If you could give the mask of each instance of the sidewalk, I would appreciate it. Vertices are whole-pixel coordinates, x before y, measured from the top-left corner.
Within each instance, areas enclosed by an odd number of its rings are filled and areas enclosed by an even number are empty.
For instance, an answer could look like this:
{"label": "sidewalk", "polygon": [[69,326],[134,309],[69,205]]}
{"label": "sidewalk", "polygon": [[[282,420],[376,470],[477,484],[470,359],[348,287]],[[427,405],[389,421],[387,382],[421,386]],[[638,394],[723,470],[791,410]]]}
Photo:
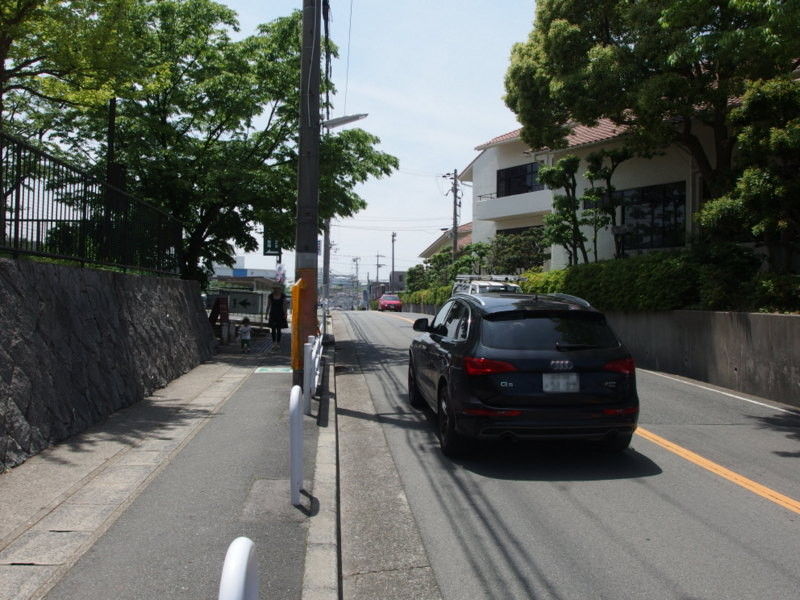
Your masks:
{"label": "sidewalk", "polygon": [[0,600],[135,600],[216,599],[225,550],[235,537],[243,535],[253,539],[260,568],[262,599],[343,600],[440,599],[440,594],[361,368],[358,345],[345,318],[332,319],[336,345],[335,371],[330,350],[327,354],[327,394],[312,404],[313,417],[304,417],[305,490],[302,508],[289,503],[288,408],[291,379],[288,335],[279,354],[261,353],[267,340],[257,337],[252,354],[242,354],[232,345],[144,401],[114,414],[108,421],[34,457],[0,477]]}
{"label": "sidewalk", "polygon": [[[304,417],[304,437],[306,506],[297,509],[289,504],[288,404],[292,378],[287,335],[279,354],[261,353],[267,340],[256,338],[252,354],[240,354],[234,346],[225,347],[210,361],[201,365],[142,402],[114,414],[109,420],[32,458],[0,478],[0,600],[27,600],[36,598],[127,599],[215,598],[227,545],[241,534],[254,540],[261,573],[262,598],[301,598],[310,514],[323,514],[312,483],[320,428],[313,417]],[[330,540],[318,533],[308,537],[311,548],[324,549]],[[336,452],[327,432],[322,436],[330,453]]]}

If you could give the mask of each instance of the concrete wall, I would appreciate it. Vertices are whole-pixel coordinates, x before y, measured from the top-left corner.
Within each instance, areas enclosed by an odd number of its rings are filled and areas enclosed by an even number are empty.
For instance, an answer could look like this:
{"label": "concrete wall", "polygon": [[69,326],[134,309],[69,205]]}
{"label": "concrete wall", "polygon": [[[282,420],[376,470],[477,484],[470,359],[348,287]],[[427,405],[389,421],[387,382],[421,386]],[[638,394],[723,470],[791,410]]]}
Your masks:
{"label": "concrete wall", "polygon": [[119,409],[135,403],[212,356],[214,347],[213,333],[201,304],[199,287],[195,282],[129,275],[21,260],[0,259],[0,468],[10,468],[52,444],[80,432]]}
{"label": "concrete wall", "polygon": [[[708,383],[800,407],[800,315],[790,315],[728,312],[692,311],[670,311],[643,313],[605,313],[609,323],[631,352],[638,367],[680,375]],[[439,306],[407,304],[404,311],[434,315]]]}
{"label": "concrete wall", "polygon": [[794,405],[800,407],[800,316],[790,315],[726,312],[672,311],[660,313],[610,313],[606,315],[613,328],[629,349],[640,367],[677,374],[724,387]]}

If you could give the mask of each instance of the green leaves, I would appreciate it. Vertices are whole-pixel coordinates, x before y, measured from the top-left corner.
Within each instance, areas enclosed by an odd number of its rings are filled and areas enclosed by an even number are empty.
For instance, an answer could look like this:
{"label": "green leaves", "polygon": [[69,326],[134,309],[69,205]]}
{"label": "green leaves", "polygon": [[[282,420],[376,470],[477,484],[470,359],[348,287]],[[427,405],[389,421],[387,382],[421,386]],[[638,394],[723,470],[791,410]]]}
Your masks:
{"label": "green leaves", "polygon": [[[743,0],[656,0],[632,3],[625,0],[583,1],[545,0],[538,2],[534,28],[527,42],[514,47],[506,77],[507,103],[523,125],[522,138],[534,148],[563,148],[569,128],[576,123],[591,125],[602,117],[627,126],[629,145],[645,156],[672,142],[689,149],[714,196],[725,194],[731,187],[730,170],[738,124],[731,119],[732,99],[742,94],[748,80],[766,79],[789,73],[800,55],[800,9],[797,2],[759,2]],[[714,143],[705,146],[702,139],[710,133]],[[707,151],[709,145],[716,148],[715,154]],[[703,123],[712,129],[702,131]]]}

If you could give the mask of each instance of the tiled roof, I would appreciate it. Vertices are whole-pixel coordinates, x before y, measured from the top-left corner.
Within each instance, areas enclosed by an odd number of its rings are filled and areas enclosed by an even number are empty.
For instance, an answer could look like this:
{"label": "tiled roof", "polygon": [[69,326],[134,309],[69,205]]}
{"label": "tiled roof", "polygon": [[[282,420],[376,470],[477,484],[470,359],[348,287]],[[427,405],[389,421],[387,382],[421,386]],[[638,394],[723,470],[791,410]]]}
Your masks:
{"label": "tiled roof", "polygon": [[[437,252],[441,251],[442,249],[451,247],[452,241],[451,230],[448,230],[443,233],[418,256],[424,258],[428,258]],[[472,221],[459,226],[457,229],[458,234],[457,243],[457,248],[460,249],[472,242]]]}
{"label": "tiled roof", "polygon": [[513,141],[519,139],[522,130],[523,129],[519,128],[510,132],[494,138],[485,143],[480,145],[475,148],[475,150],[482,150],[494,145],[500,144],[506,142]]}
{"label": "tiled roof", "polygon": [[626,127],[617,125],[607,119],[600,119],[596,126],[590,127],[582,125],[576,125],[567,136],[568,147],[574,147],[606,140],[617,137],[626,131]]}
{"label": "tiled roof", "polygon": [[[583,125],[575,125],[567,136],[567,143],[570,148],[598,142],[614,138],[624,133],[626,127],[616,125],[611,121],[607,119],[600,119],[596,125],[592,127],[588,127]],[[476,147],[475,150],[483,150],[489,147],[520,139],[522,129],[520,128],[494,138],[487,142]]]}

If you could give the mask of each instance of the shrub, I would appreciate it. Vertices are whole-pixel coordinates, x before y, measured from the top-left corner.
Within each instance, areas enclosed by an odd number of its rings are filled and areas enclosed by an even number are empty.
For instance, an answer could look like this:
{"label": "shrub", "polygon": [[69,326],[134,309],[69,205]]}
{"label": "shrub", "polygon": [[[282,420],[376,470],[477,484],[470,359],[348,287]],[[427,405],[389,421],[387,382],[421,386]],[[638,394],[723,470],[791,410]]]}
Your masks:
{"label": "shrub", "polygon": [[696,271],[683,253],[650,253],[622,260],[613,260],[577,265],[563,270],[544,273],[526,273],[523,289],[530,292],[548,293],[559,292],[582,297],[601,310],[625,311],[666,310],[684,307],[697,302],[697,286]]}
{"label": "shrub", "polygon": [[429,304],[438,305],[442,304],[450,297],[452,285],[446,285],[444,286],[439,286],[402,294],[401,298],[404,303],[415,304]]}

